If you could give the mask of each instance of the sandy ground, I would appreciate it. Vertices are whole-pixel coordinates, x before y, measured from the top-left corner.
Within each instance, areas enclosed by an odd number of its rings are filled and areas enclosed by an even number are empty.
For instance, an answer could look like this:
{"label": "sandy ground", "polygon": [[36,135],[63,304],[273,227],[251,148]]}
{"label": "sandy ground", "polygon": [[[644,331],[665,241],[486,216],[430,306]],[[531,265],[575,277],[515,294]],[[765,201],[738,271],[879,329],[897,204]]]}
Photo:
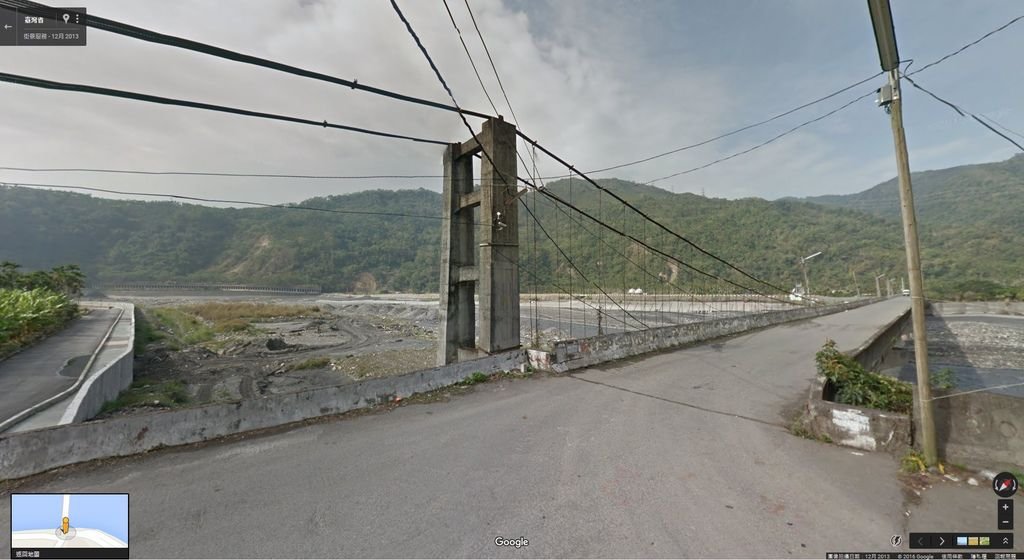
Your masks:
{"label": "sandy ground", "polygon": [[[436,354],[436,305],[393,305],[368,302],[346,306],[347,299],[331,302],[312,296],[281,296],[205,294],[121,294],[110,298],[135,303],[144,313],[158,307],[175,307],[217,301],[269,303],[318,307],[320,311],[309,316],[252,323],[249,332],[218,335],[215,340],[174,350],[164,342],[154,342],[144,353],[136,356],[135,379],[156,382],[177,380],[187,387],[190,405],[229,401],[353,382],[368,377],[400,374],[433,366]],[[322,363],[315,367],[299,368],[294,366],[320,358]],[[132,413],[143,407],[120,410],[114,414]]]}

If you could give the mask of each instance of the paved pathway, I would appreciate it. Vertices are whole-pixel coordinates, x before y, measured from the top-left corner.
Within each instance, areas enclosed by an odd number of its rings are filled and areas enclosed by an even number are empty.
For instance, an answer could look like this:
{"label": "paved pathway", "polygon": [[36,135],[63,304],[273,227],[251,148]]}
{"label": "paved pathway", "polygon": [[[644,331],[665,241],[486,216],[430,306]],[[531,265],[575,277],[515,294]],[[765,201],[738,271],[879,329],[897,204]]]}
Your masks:
{"label": "paved pathway", "polygon": [[71,386],[117,316],[119,310],[94,308],[87,314],[73,321],[67,328],[20,353],[0,363],[0,421],[7,419],[27,408],[45,400]]}

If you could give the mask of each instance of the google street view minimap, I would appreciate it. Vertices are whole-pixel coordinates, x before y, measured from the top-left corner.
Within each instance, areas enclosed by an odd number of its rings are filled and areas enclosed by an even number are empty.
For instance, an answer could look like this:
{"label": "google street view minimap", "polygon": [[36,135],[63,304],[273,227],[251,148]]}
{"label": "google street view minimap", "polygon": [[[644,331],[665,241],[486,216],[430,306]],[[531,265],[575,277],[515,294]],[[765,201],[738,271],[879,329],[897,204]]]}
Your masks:
{"label": "google street view minimap", "polygon": [[1015,518],[1024,472],[1024,0],[76,0],[0,0],[0,525],[9,524],[11,558],[790,558],[836,560],[1024,560]]}
{"label": "google street view minimap", "polygon": [[12,558],[128,558],[128,494],[11,494],[11,544]]}

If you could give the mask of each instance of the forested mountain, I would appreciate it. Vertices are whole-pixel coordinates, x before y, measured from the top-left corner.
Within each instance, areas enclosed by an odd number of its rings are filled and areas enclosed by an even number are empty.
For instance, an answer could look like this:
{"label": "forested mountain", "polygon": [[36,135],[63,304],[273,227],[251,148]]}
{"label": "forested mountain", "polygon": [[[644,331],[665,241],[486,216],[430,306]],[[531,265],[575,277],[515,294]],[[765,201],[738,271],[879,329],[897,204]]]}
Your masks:
{"label": "forested mountain", "polygon": [[[176,203],[112,200],[71,193],[0,186],[0,259],[21,263],[28,271],[68,263],[79,263],[93,285],[126,280],[196,280],[286,285],[319,284],[328,290],[436,291],[438,277],[441,194],[425,190],[372,191],[310,199],[298,205],[330,212],[277,208],[217,208]],[[903,241],[893,180],[856,195],[780,201],[711,199],[613,179],[600,183],[692,242],[751,274],[787,289],[802,281],[797,258],[823,250],[808,266],[815,293],[852,293],[855,279],[861,292],[874,292],[874,277],[883,272],[895,278],[905,275]],[[941,297],[975,297],[1024,296],[1024,155],[1004,162],[914,174],[920,212],[924,266],[930,295]],[[652,291],[669,289],[737,291],[734,285],[709,279],[602,228],[576,211],[559,210],[546,196],[529,193],[522,198],[544,227],[538,229],[528,211],[519,209],[523,291],[559,289],[595,293],[594,281],[609,292],[637,286]],[[614,227],[701,270],[762,292],[769,289],[639,218],[613,198],[578,180],[549,183],[550,192]],[[382,212],[435,218],[368,215],[357,212]],[[565,256],[547,238],[555,239]],[[566,255],[586,279],[567,262]]]}
{"label": "forested mountain", "polygon": [[[1004,161],[913,173],[912,180],[916,209],[922,235],[923,270],[937,281],[936,286],[941,292],[955,294],[967,291],[998,293],[1015,292],[1023,299],[1024,279],[1024,153]],[[867,213],[899,224],[901,219],[898,186],[895,178],[865,191],[851,195],[810,197],[801,200],[824,205]],[[1012,286],[1017,290],[1006,290],[1005,286]]]}

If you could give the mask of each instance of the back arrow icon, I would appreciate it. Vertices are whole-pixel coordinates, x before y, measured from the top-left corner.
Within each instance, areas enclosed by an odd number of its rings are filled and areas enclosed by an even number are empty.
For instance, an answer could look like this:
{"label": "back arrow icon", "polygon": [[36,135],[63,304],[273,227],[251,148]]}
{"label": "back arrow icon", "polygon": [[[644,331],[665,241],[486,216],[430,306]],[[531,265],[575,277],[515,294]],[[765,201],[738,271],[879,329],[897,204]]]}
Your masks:
{"label": "back arrow icon", "polygon": [[9,29],[13,26],[5,24],[4,27],[5,31],[7,29]]}

